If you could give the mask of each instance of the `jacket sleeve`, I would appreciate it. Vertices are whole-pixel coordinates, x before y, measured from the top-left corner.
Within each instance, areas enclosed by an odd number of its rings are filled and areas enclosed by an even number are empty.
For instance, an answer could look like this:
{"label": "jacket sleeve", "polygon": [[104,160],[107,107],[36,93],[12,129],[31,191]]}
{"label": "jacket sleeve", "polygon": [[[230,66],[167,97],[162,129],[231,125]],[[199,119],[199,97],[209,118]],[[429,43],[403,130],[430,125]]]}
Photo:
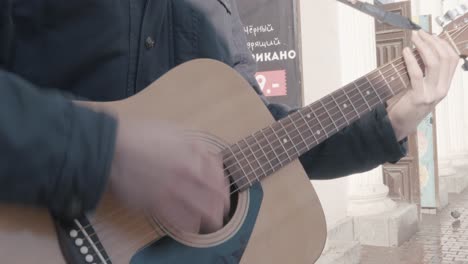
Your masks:
{"label": "jacket sleeve", "polygon": [[[394,131],[387,114],[385,105],[380,105],[373,111],[364,116],[359,120],[323,142],[299,158],[308,175],[312,179],[331,179],[367,171],[387,162],[396,162],[406,155],[407,149],[406,139],[400,142],[397,141]],[[279,104],[269,103],[262,93],[254,76],[256,69],[256,64],[251,54],[246,45],[247,41],[239,15],[235,0],[232,0],[232,6],[233,32],[234,46],[236,50],[233,51],[234,67],[251,85],[256,91],[262,99],[276,120],[283,118],[296,109],[291,109],[284,105]]]}
{"label": "jacket sleeve", "polygon": [[24,204],[49,208],[54,215],[64,218],[75,217],[81,213],[95,207],[106,185],[114,150],[115,132],[117,121],[109,115],[92,111],[86,108],[80,107],[63,97],[61,93],[43,88],[39,89],[32,84],[11,73],[0,70],[0,202],[6,202]]}

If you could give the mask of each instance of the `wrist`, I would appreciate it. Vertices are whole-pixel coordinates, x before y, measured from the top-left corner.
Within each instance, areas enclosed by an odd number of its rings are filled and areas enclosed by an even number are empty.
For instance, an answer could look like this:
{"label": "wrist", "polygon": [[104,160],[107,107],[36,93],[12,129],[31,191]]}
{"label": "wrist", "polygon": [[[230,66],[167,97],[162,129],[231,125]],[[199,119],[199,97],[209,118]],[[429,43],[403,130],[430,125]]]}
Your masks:
{"label": "wrist", "polygon": [[408,136],[412,133],[416,131],[418,125],[427,115],[433,111],[435,104],[426,102],[422,100],[418,100],[413,97],[410,93],[407,93],[394,105],[388,110],[388,114],[390,122],[393,128],[398,141],[402,140]]}

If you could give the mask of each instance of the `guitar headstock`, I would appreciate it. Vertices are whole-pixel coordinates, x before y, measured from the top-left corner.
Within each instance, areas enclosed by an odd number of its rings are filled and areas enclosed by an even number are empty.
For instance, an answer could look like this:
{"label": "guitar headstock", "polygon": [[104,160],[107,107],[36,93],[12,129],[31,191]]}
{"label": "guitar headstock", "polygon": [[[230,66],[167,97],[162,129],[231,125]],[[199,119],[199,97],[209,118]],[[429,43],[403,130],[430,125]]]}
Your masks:
{"label": "guitar headstock", "polygon": [[448,11],[447,13],[442,16],[436,18],[436,22],[443,27],[444,31],[441,35],[442,38],[449,38],[449,40],[455,47],[461,58],[466,58],[468,55],[468,5],[464,4],[458,5],[458,7]]}

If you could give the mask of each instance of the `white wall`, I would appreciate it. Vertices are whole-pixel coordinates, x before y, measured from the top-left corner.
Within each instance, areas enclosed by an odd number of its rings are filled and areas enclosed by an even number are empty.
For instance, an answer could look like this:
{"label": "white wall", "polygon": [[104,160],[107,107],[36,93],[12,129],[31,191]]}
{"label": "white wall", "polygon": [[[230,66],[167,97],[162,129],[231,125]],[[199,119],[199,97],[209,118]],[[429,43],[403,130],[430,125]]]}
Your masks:
{"label": "white wall", "polygon": [[[340,87],[341,81],[341,74],[338,31],[337,1],[322,1],[300,0],[301,10],[302,44],[304,88],[304,94],[305,104],[308,104],[319,99],[325,95]],[[348,191],[348,179],[343,179],[324,181],[312,181],[324,209],[328,227],[332,227],[336,222],[346,217]]]}

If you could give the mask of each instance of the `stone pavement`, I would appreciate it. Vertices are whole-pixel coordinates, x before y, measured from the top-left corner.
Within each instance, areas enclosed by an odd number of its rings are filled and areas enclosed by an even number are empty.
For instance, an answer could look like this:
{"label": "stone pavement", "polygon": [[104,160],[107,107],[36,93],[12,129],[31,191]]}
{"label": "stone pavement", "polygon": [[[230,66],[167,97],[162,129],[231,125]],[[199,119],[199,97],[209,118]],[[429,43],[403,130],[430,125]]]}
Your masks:
{"label": "stone pavement", "polygon": [[[361,264],[428,264],[432,263],[441,264],[468,264],[468,190],[458,195],[449,195],[449,205],[436,215],[424,214],[420,225],[420,229],[416,235],[409,241],[397,248],[393,248],[366,246],[362,246],[361,257]],[[450,215],[455,211],[460,212],[460,216],[457,220]]]}

